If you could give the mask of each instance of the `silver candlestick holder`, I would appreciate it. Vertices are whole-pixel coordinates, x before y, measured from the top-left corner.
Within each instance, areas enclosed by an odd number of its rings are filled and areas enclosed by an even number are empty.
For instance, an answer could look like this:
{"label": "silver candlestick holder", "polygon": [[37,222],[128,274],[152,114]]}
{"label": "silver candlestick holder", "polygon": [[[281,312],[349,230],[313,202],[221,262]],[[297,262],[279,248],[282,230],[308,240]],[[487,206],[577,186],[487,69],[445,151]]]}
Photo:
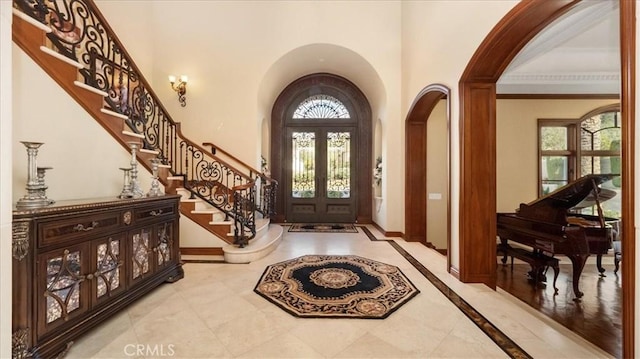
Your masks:
{"label": "silver candlestick holder", "polygon": [[39,142],[21,141],[21,143],[27,148],[28,162],[28,173],[26,189],[27,190],[27,194],[17,202],[16,207],[20,209],[37,208],[50,205],[56,201],[47,198],[46,193],[47,186],[44,179],[46,170],[53,169],[50,167],[37,167],[37,155],[39,147],[44,144]]}
{"label": "silver candlestick holder", "polygon": [[[45,176],[46,171],[52,169],[52,167],[36,167],[38,183],[40,186],[40,197],[42,198],[46,198],[46,190],[49,186],[46,186],[44,178]],[[51,201],[53,204],[53,200],[48,200]]]}
{"label": "silver candlestick holder", "polygon": [[147,195],[147,196],[151,197],[156,196],[160,196],[164,195],[164,192],[160,189],[158,177],[158,172],[159,166],[161,162],[160,159],[155,158],[151,160],[152,168],[152,177],[151,188]]}
{"label": "silver candlestick holder", "polygon": [[118,198],[124,199],[129,198],[133,198],[133,194],[131,184],[131,168],[121,168],[119,169],[123,171],[124,178],[123,179],[123,188],[121,193]]}
{"label": "silver candlestick holder", "polygon": [[128,144],[131,149],[131,165],[130,178],[132,197],[135,198],[139,198],[144,197],[144,193],[140,186],[138,179],[138,171],[137,166],[138,166],[136,154],[141,145],[137,142],[128,142]]}

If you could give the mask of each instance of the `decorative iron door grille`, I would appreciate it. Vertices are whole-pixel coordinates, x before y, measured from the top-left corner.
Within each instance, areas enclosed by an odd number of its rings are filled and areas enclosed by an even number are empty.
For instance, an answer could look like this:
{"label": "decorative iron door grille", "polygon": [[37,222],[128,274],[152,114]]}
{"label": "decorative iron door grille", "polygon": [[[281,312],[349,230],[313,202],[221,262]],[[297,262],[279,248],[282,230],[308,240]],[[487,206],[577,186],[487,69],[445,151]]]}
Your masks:
{"label": "decorative iron door grille", "polygon": [[287,134],[287,146],[285,163],[287,163],[285,193],[286,193],[287,221],[291,222],[330,223],[355,223],[356,209],[355,205],[357,196],[354,186],[355,157],[356,149],[355,131],[354,127],[305,127],[289,127]]}

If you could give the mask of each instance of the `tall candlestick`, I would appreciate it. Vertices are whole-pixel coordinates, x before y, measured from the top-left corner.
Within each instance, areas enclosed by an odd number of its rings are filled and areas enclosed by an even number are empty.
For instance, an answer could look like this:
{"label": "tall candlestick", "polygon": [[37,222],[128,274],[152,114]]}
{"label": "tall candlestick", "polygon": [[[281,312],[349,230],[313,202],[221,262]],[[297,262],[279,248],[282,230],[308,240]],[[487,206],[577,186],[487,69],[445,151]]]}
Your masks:
{"label": "tall candlestick", "polygon": [[144,196],[144,193],[139,184],[138,179],[137,158],[136,154],[138,149],[141,145],[137,142],[128,142],[131,149],[131,156],[132,154],[131,163],[131,190],[134,198],[139,198]]}
{"label": "tall candlestick", "polygon": [[50,167],[37,167],[37,158],[38,148],[44,143],[27,141],[20,141],[27,148],[28,161],[27,165],[28,169],[26,191],[27,189],[27,194],[17,202],[16,207],[19,209],[36,208],[46,206],[51,204],[55,201],[47,198],[46,193],[47,187],[44,180],[45,171],[52,168]]}
{"label": "tall candlestick", "polygon": [[152,166],[152,177],[151,188],[147,195],[151,197],[152,196],[157,196],[164,195],[163,191],[161,190],[159,186],[158,173],[159,166],[162,160],[155,158],[151,160]]}

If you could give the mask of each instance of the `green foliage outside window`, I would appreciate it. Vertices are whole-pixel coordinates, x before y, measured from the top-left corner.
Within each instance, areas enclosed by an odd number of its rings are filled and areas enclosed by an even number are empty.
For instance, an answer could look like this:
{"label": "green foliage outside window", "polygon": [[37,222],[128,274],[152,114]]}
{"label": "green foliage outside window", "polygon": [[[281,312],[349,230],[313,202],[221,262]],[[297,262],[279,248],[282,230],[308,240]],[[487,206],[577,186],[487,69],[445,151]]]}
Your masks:
{"label": "green foliage outside window", "polygon": [[[621,169],[620,164],[620,157],[612,157],[611,160],[611,169],[612,173],[619,174]],[[617,188],[621,188],[621,178],[622,177],[618,176],[612,179],[612,181],[613,185]],[[619,151],[620,149],[620,140],[616,140],[611,142],[611,149]]]}
{"label": "green foliage outside window", "polygon": [[567,150],[567,127],[542,127],[541,130],[541,150]]}
{"label": "green foliage outside window", "polygon": [[547,174],[548,180],[556,180],[558,181],[565,180],[565,170],[564,172],[565,165],[565,159],[562,157],[550,157],[546,159],[547,169]]}

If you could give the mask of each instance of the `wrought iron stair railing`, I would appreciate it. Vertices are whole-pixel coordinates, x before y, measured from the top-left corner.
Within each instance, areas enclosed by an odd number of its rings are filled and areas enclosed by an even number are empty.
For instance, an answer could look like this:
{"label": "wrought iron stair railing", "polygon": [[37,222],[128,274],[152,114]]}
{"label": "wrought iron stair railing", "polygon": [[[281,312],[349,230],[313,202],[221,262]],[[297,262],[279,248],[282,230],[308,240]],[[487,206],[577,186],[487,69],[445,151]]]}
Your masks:
{"label": "wrought iron stair railing", "polygon": [[163,164],[168,165],[171,176],[182,176],[184,188],[190,191],[192,198],[198,197],[225,213],[225,217],[234,221],[234,243],[243,247],[256,233],[256,211],[266,218],[273,215],[277,182],[249,167],[243,172],[191,141],[181,133],[180,125],[172,119],[105,19],[92,0],[14,0],[14,7],[53,30],[46,34],[49,48],[84,66],[79,71],[79,79],[86,84],[107,94],[104,99],[104,109],[121,115],[132,132],[143,135],[142,149],[156,151]]}

